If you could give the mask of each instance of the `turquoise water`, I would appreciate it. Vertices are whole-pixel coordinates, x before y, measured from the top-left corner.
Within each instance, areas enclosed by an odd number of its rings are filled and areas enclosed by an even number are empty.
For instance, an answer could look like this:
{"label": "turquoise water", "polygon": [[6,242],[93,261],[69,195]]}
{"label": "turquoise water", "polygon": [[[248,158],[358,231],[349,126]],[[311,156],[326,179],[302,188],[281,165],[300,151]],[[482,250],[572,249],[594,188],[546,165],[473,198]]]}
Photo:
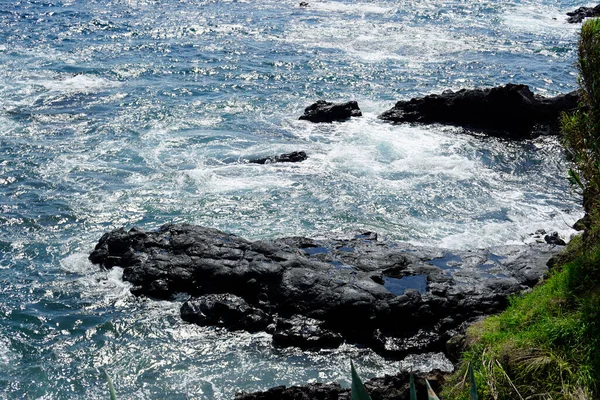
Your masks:
{"label": "turquoise water", "polygon": [[[0,399],[93,399],[108,398],[102,368],[111,373],[120,398],[231,399],[236,392],[311,381],[348,382],[349,357],[360,359],[361,371],[366,378],[409,366],[446,365],[436,356],[390,362],[354,345],[319,353],[303,353],[293,349],[271,349],[267,334],[232,333],[182,324],[178,316],[179,302],[158,302],[131,297],[118,269],[102,272],[87,262],[87,256],[103,232],[120,226],[154,228],[166,222],[190,222],[218,228],[252,239],[297,235],[315,237],[350,235],[358,229],[373,230],[390,239],[450,248],[469,248],[527,241],[538,228],[570,234],[569,225],[581,215],[579,201],[566,182],[566,163],[555,137],[512,143],[439,126],[394,126],[377,121],[376,116],[399,100],[449,89],[515,83],[529,84],[537,94],[553,95],[575,89],[575,61],[578,26],[566,25],[563,13],[586,3],[579,1],[489,1],[431,0],[315,1],[305,10],[294,1],[134,1],[0,1]],[[321,98],[334,101],[357,100],[365,116],[342,124],[315,125],[296,119],[306,106]],[[299,150],[307,151],[310,159],[300,164],[252,165],[243,160]]]}

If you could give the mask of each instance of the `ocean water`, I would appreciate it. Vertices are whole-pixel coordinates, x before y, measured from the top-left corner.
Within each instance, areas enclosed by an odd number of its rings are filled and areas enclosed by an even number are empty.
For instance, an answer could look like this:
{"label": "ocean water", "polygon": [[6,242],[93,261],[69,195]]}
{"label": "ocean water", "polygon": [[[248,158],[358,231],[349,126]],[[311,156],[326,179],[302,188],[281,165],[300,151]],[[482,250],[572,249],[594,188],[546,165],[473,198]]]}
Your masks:
{"label": "ocean water", "polygon": [[[272,349],[267,334],[233,333],[181,323],[177,312],[183,298],[170,302],[134,298],[121,278],[122,270],[103,271],[87,262],[87,256],[105,230],[136,225],[151,229],[169,222],[188,222],[214,227],[252,239],[299,235],[311,237],[344,236],[361,229],[374,230],[388,239],[451,248],[470,248],[531,241],[530,234],[540,229],[571,235],[570,225],[581,216],[580,199],[566,181],[567,163],[555,136],[513,143],[452,127],[389,125],[375,118],[398,100],[447,90],[524,82],[538,94],[555,95],[576,88],[575,56],[579,25],[567,25],[564,13],[587,3],[577,0],[312,0],[309,8],[300,8],[297,1],[254,0],[0,0],[0,399],[101,399],[109,397],[102,371],[111,374],[120,399],[230,399],[240,390],[253,391],[283,384],[336,381],[348,386],[350,357],[356,359],[364,379],[406,368],[449,367],[437,354],[390,362],[361,347],[346,345],[336,350],[307,353],[292,349]],[[357,100],[365,116],[347,122],[316,125],[297,119],[305,107],[319,99],[338,101]],[[299,150],[307,151],[310,159],[300,164],[250,165],[244,160]]]}

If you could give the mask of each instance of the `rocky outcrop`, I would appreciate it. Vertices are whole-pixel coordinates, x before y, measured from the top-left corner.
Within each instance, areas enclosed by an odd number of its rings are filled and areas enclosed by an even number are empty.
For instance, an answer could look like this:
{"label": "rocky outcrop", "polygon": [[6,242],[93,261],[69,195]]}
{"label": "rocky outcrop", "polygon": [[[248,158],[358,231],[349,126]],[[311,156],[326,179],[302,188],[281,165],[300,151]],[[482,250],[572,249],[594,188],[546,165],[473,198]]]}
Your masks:
{"label": "rocky outcrop", "polygon": [[455,125],[482,130],[491,133],[514,138],[524,138],[536,133],[558,133],[559,116],[562,112],[576,109],[578,101],[578,94],[574,92],[550,98],[541,97],[532,93],[528,86],[524,85],[506,84],[508,85],[486,89],[463,89],[456,92],[448,90],[439,95],[429,95],[422,98],[414,98],[409,101],[400,101],[391,109],[380,115],[380,119],[396,123],[410,122],[425,123],[439,123]]}
{"label": "rocky outcrop", "polygon": [[384,355],[402,357],[408,353],[443,350],[446,340],[466,323],[480,316],[498,312],[506,307],[508,296],[533,286],[547,270],[546,262],[558,250],[553,246],[539,243],[529,246],[504,246],[486,250],[454,251],[420,247],[378,240],[377,235],[365,232],[349,239],[320,241],[296,237],[265,241],[251,241],[214,229],[184,224],[164,225],[156,231],[116,230],[103,235],[89,259],[108,268],[119,266],[124,268],[123,279],[132,283],[133,294],[167,299],[178,293],[187,293],[192,297],[181,309],[182,318],[195,323],[223,326],[230,329],[263,330],[273,333],[275,344],[308,348],[337,346],[344,340],[365,345]]}
{"label": "rocky outcrop", "polygon": [[593,7],[581,7],[571,12],[566,13],[570,17],[566,20],[570,23],[582,23],[585,18],[596,17],[600,16],[600,5]]}
{"label": "rocky outcrop", "polygon": [[335,103],[327,102],[323,100],[320,100],[306,108],[303,115],[298,118],[301,120],[307,120],[316,123],[324,123],[322,122],[330,123],[336,121],[345,121],[353,117],[360,117],[362,114],[356,101],[351,101],[344,103]]}
{"label": "rocky outcrop", "polygon": [[260,164],[285,163],[294,163],[301,162],[309,158],[304,151],[296,151],[298,152],[286,153],[280,155],[250,160],[248,161],[249,163]]}
{"label": "rocky outcrop", "polygon": [[[284,386],[275,387],[263,392],[249,393],[238,393],[234,400],[351,400],[351,396],[350,389],[341,388],[339,384],[335,383],[327,384],[317,383],[304,386],[295,386],[287,388]],[[387,375],[381,378],[375,378],[365,382],[365,386],[369,394],[373,400],[410,400],[410,380],[408,372],[403,372],[396,375]],[[415,381],[415,385],[417,393],[417,398],[427,398],[425,382],[425,378],[429,381],[434,391],[439,391],[444,379],[444,375],[437,370],[427,374],[416,374]]]}

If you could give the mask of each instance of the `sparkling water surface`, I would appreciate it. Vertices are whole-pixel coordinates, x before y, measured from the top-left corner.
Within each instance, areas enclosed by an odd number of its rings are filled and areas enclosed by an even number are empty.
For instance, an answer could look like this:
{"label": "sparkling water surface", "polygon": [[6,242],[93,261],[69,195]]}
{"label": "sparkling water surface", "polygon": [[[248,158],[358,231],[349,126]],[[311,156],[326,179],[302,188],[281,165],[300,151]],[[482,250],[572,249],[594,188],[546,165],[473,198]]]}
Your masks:
{"label": "sparkling water surface", "polygon": [[[581,216],[580,201],[566,180],[567,165],[557,138],[547,137],[513,143],[452,127],[391,125],[375,118],[398,100],[447,90],[513,83],[527,83],[538,94],[554,95],[575,89],[577,25],[567,25],[564,13],[588,3],[562,0],[435,0],[311,1],[309,8],[300,8],[297,1],[213,1],[171,0],[137,1],[0,0],[0,399],[101,399],[109,397],[102,369],[111,374],[120,398],[155,399],[231,399],[239,390],[254,391],[278,385],[334,381],[349,385],[349,358],[357,359],[364,379],[405,368],[449,367],[439,356],[431,355],[392,362],[356,346],[312,353],[291,349],[272,349],[268,334],[235,333],[183,324],[177,313],[182,300],[167,302],[134,298],[121,278],[122,270],[103,271],[87,262],[87,256],[105,230],[137,225],[151,230],[167,222],[188,222],[214,227],[252,239],[299,235],[311,237],[342,236],[367,228],[389,239],[449,248],[470,248],[528,241],[538,228],[570,235],[570,225]],[[365,116],[347,122],[315,125],[297,118],[306,106],[321,98],[333,101],[357,100]],[[301,150],[308,152],[309,160],[298,164],[253,165],[244,160]]]}

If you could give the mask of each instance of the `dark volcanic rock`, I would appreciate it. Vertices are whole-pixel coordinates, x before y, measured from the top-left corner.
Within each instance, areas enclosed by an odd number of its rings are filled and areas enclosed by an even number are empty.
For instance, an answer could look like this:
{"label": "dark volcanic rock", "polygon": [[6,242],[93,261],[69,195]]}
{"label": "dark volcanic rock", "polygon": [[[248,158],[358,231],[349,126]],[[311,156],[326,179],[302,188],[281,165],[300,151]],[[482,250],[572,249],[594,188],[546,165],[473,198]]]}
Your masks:
{"label": "dark volcanic rock", "polygon": [[[337,383],[327,384],[317,383],[304,386],[296,386],[287,388],[284,386],[275,387],[263,392],[247,393],[239,393],[235,396],[235,400],[350,400],[351,396],[350,389],[341,388]],[[403,372],[393,376],[387,375],[381,378],[375,378],[365,382],[365,387],[373,400],[406,400],[410,399],[410,378],[409,373]],[[417,392],[417,398],[427,398],[426,392],[425,379],[428,379],[434,391],[438,392],[444,380],[444,375],[438,371],[427,374],[416,374],[415,385]]]}
{"label": "dark volcanic rock", "polygon": [[571,12],[566,13],[570,17],[566,20],[570,23],[578,23],[582,22],[585,18],[596,17],[600,16],[600,5],[593,7],[581,7]]}
{"label": "dark volcanic rock", "polygon": [[566,246],[566,242],[559,236],[558,232],[553,232],[552,234],[546,235],[544,239],[545,239],[546,243],[553,245],[555,245]]}
{"label": "dark volcanic rock", "polygon": [[221,326],[233,330],[245,330],[249,332],[253,332],[264,331],[268,325],[272,322],[272,318],[263,311],[248,305],[246,301],[239,297],[231,294],[210,294],[186,301],[182,306],[180,312],[183,320],[203,326]]}
{"label": "dark volcanic rock", "polygon": [[244,392],[236,394],[235,400],[338,400],[345,399],[350,400],[350,393],[348,389],[342,389],[339,384],[328,384],[317,383],[304,386],[293,386],[288,388],[284,386],[278,386],[263,392],[247,393]]}
{"label": "dark volcanic rock", "polygon": [[530,135],[534,129],[558,133],[558,123],[561,112],[575,109],[579,100],[576,91],[552,98],[546,98],[533,94],[527,85],[508,84],[505,86],[483,89],[462,90],[455,92],[449,90],[439,95],[435,94],[420,98],[414,98],[409,101],[400,101],[391,109],[380,115],[380,119],[396,123],[408,122],[429,123],[441,123],[461,126],[478,129],[515,138],[526,137]]}
{"label": "dark volcanic rock", "polygon": [[399,358],[407,353],[442,349],[445,341],[469,320],[503,310],[506,306],[508,296],[534,285],[547,270],[546,261],[559,250],[548,244],[497,247],[488,250],[454,251],[417,247],[405,244],[380,241],[374,233],[363,233],[351,239],[320,241],[298,237],[253,242],[218,230],[185,224],[162,226],[159,230],[146,232],[134,228],[129,231],[119,229],[103,235],[90,257],[91,262],[110,268],[116,265],[124,268],[123,279],[132,283],[133,294],[166,299],[180,292],[199,298],[188,301],[182,308],[182,317],[192,322],[225,326],[232,329],[260,330],[277,316],[279,322],[274,330],[277,344],[305,347],[335,346],[345,340],[366,345],[383,354]]}
{"label": "dark volcanic rock", "polygon": [[340,334],[333,332],[322,327],[323,323],[314,319],[297,315],[289,319],[280,319],[273,334],[273,342],[283,347],[288,347],[293,346],[305,349],[336,348],[343,343],[344,339]]}
{"label": "dark volcanic rock", "polygon": [[356,101],[351,101],[344,103],[338,103],[336,104],[322,100],[320,100],[305,109],[304,115],[299,117],[300,120],[307,120],[316,123],[339,121],[345,121],[353,117],[358,117],[363,116]]}
{"label": "dark volcanic rock", "polygon": [[308,158],[307,154],[303,151],[298,151],[300,152],[295,152],[282,154],[277,156],[267,157],[258,159],[250,160],[247,162],[258,164],[267,164],[289,162],[302,162]]}

